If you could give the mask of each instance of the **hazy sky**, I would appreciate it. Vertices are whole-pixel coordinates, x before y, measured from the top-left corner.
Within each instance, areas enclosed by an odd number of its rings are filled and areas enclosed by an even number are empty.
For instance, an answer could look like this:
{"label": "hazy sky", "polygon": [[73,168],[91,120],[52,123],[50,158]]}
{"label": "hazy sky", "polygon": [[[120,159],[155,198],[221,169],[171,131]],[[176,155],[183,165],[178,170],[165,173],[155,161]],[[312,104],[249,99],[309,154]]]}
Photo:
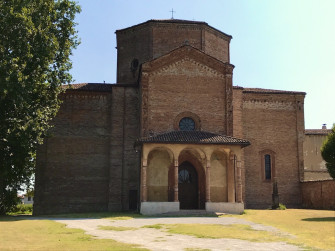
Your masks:
{"label": "hazy sky", "polygon": [[231,63],[235,66],[233,84],[245,87],[253,87],[306,92],[305,105],[305,129],[318,129],[325,123],[329,129],[335,121],[335,0],[202,0],[144,0],[140,1],[126,0],[79,0],[82,11],[77,17],[79,35],[82,44],[74,51],[72,58],[73,64],[72,74],[76,83],[88,82],[93,83],[116,83],[116,48],[115,30],[125,28],[152,19],[171,19],[171,8],[175,11],[173,18],[208,22],[206,23],[234,37],[231,42]]}

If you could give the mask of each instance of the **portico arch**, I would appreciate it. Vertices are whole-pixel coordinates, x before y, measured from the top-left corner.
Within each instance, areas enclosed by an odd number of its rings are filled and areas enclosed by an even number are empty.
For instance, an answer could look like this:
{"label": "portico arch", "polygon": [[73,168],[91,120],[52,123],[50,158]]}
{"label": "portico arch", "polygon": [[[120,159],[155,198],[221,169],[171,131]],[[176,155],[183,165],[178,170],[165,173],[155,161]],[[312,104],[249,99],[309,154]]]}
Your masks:
{"label": "portico arch", "polygon": [[[196,209],[204,209],[205,207],[205,197],[206,183],[205,168],[203,163],[206,163],[205,156],[202,151],[198,151],[200,150],[191,147],[187,147],[182,150],[179,154],[178,158],[179,168],[178,167],[179,171],[183,168],[183,163],[188,163],[192,166],[193,166],[196,173],[197,198],[197,205],[193,208]],[[179,201],[184,198],[179,197]],[[182,206],[182,201],[181,204]]]}
{"label": "portico arch", "polygon": [[210,176],[211,186],[210,184],[211,196],[211,202],[227,202],[228,200],[228,190],[227,167],[227,162],[228,158],[226,153],[223,151],[219,150],[215,150],[211,155],[210,160],[211,165],[210,163],[211,169]]}
{"label": "portico arch", "polygon": [[171,155],[167,149],[161,147],[159,148],[155,148],[148,153],[146,178],[147,180],[147,201],[168,201],[168,176],[169,168],[173,166],[173,159]]}

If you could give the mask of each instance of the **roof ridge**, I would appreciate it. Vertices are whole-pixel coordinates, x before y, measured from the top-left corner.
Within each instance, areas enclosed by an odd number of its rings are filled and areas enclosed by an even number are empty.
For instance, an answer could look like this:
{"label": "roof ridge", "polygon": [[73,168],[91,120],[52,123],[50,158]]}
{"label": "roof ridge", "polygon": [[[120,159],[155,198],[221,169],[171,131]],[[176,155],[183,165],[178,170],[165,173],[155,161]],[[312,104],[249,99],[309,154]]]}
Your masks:
{"label": "roof ridge", "polygon": [[162,143],[183,144],[187,143],[196,144],[212,144],[233,145],[240,145],[243,147],[251,144],[250,142],[244,139],[241,139],[231,136],[224,135],[206,131],[179,131],[174,130],[166,132],[146,137],[143,137],[137,140],[137,143]]}

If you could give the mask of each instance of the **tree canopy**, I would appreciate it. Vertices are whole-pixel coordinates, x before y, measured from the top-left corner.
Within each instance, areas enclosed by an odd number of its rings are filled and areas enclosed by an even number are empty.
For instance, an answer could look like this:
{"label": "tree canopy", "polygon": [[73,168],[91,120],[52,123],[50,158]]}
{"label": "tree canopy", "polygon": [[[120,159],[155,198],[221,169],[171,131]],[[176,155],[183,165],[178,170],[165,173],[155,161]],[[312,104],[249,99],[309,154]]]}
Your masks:
{"label": "tree canopy", "polygon": [[321,154],[323,158],[326,162],[326,166],[329,173],[332,178],[335,179],[335,124],[334,124],[330,134],[327,137],[327,138],[323,144],[322,148],[321,149]]}
{"label": "tree canopy", "polygon": [[79,43],[74,20],[76,13],[80,13],[80,8],[74,1],[66,0],[0,0],[0,7],[0,214],[4,214],[15,204],[17,192],[21,188],[22,184],[26,183],[34,172],[36,148],[43,140],[50,126],[49,121],[56,115],[60,102],[57,95],[61,92],[61,85],[71,81],[71,76],[69,72],[72,66],[69,57]]}

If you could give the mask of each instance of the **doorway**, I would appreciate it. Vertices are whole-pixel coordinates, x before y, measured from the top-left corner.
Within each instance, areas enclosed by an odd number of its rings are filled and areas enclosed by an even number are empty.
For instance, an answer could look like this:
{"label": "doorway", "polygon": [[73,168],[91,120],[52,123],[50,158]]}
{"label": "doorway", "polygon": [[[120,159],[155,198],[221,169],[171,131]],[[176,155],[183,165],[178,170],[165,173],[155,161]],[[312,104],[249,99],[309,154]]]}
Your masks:
{"label": "doorway", "polygon": [[180,205],[180,209],[197,209],[199,208],[198,197],[198,175],[196,170],[190,162],[186,161],[179,166],[178,173],[178,194]]}

